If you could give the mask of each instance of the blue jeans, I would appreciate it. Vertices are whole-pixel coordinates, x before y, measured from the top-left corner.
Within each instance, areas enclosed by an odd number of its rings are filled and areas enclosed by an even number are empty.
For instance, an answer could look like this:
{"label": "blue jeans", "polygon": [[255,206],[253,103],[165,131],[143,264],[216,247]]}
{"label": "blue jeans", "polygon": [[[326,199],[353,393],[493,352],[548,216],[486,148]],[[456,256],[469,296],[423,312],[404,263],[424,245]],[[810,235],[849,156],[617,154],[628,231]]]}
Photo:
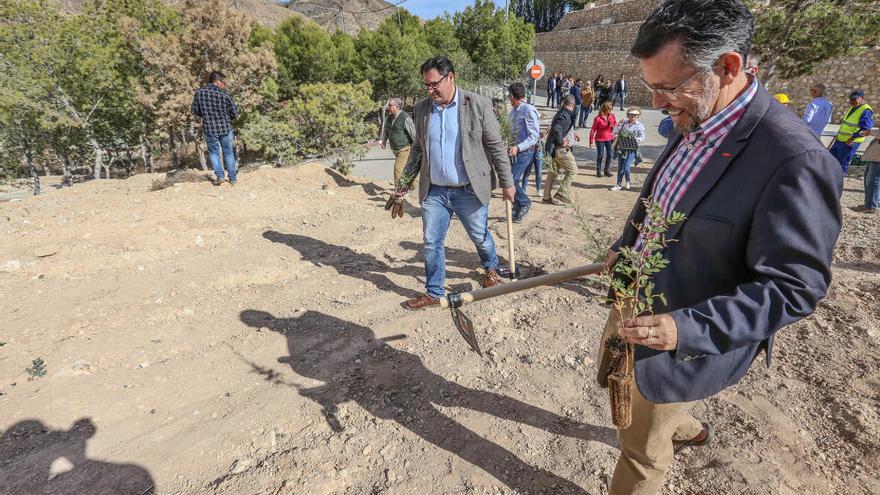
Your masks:
{"label": "blue jeans", "polygon": [[626,95],[621,93],[618,93],[613,95],[612,100],[612,107],[619,97],[620,100],[620,110],[623,111],[624,109]]}
{"label": "blue jeans", "polygon": [[519,152],[514,159],[512,166],[512,173],[515,186],[515,195],[513,207],[514,212],[518,211],[524,207],[530,206],[532,202],[528,197],[526,192],[524,183],[527,178],[526,171],[533,162],[535,154],[535,150]]}
{"label": "blue jeans", "polygon": [[539,194],[542,192],[542,176],[543,154],[543,149],[541,143],[539,142],[537,151],[535,153],[533,162],[527,166],[522,178],[521,185],[524,190],[527,190],[528,178],[532,171],[534,170],[535,174],[535,179],[536,189]]}
{"label": "blue jeans", "polygon": [[635,160],[636,156],[636,151],[626,151],[621,153],[621,155],[618,159],[617,184],[619,186],[623,186],[622,179],[625,179],[626,183],[630,183],[630,175],[631,167]]}
{"label": "blue jeans", "polygon": [[427,294],[433,297],[440,298],[445,295],[445,239],[453,213],[457,216],[477,249],[484,270],[495,270],[499,264],[494,241],[488,228],[488,207],[483,205],[472,189],[470,185],[460,188],[450,188],[432,185],[427,195],[421,204],[424,236],[424,250]]}
{"label": "blue jeans", "polygon": [[837,159],[841,166],[845,176],[847,174],[848,168],[858,149],[861,143],[856,142],[851,145],[848,145],[844,142],[835,140],[830,150],[831,154]]}
{"label": "blue jeans", "polygon": [[588,106],[581,105],[580,107],[578,123],[578,127],[583,128],[587,126],[588,118],[591,111],[592,104]]}
{"label": "blue jeans", "polygon": [[612,141],[596,141],[597,149],[597,174],[603,171],[602,163],[603,157],[605,161],[604,168],[604,174],[610,174],[612,151]]}
{"label": "blue jeans", "polygon": [[[228,174],[228,178],[231,183],[237,181],[237,173],[236,162],[233,147],[233,133],[231,130],[227,135],[221,136],[216,136],[206,135],[209,157],[216,176],[219,180],[223,180],[225,176],[223,164],[225,163]],[[220,151],[222,147],[223,162],[221,162]]]}
{"label": "blue jeans", "polygon": [[864,179],[865,185],[865,208],[874,209],[880,207],[880,162],[867,162],[867,166]]}

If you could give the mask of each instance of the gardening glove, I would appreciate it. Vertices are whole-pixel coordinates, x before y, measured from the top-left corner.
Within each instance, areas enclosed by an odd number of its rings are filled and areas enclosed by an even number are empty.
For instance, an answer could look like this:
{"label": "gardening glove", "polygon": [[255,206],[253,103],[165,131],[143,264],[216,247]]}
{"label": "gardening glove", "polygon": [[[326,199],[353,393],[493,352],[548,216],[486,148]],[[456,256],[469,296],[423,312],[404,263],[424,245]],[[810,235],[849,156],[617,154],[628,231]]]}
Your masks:
{"label": "gardening glove", "polygon": [[404,209],[403,206],[403,196],[398,196],[396,192],[390,196],[386,202],[385,206],[385,210],[391,210],[392,219],[397,218],[402,218]]}

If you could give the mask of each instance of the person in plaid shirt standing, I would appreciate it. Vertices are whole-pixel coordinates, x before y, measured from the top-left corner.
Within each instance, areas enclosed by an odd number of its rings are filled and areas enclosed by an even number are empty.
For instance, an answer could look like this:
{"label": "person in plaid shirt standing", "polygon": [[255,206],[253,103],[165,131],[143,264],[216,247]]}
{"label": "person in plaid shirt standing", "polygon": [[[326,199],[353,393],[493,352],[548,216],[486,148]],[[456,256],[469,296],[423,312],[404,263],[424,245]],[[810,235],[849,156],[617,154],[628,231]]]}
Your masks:
{"label": "person in plaid shirt standing", "polygon": [[643,224],[647,213],[641,199],[652,199],[667,215],[677,210],[686,220],[671,226],[664,235],[673,242],[659,252],[669,264],[653,276],[654,292],[666,295],[637,317],[621,320],[612,310],[599,345],[615,334],[634,344],[631,425],[618,430],[620,453],[608,495],[654,495],[661,490],[667,470],[680,450],[707,445],[713,438],[713,426],[688,412],[694,404],[740,382],[753,363],[770,362],[776,332],[812,313],[830,285],[832,256],[841,226],[840,198],[843,175],[841,167],[798,116],[776,103],[746,67],[755,23],[743,0],[666,0],[643,22],[630,53],[640,61],[643,86],[651,93],[655,109],[667,110],[675,130],[649,174],[619,239],[613,244],[605,263],[613,268],[623,247],[639,250],[644,240],[634,225]]}
{"label": "person in plaid shirt standing", "polygon": [[[220,185],[225,181],[224,162],[228,173],[229,184],[235,185],[237,178],[236,162],[233,147],[234,136],[231,123],[238,115],[237,109],[231,97],[225,90],[224,74],[214,70],[209,76],[209,83],[196,91],[191,108],[192,112],[202,119],[209,155],[216,177],[213,185]],[[222,163],[220,154],[221,148],[223,157]]]}

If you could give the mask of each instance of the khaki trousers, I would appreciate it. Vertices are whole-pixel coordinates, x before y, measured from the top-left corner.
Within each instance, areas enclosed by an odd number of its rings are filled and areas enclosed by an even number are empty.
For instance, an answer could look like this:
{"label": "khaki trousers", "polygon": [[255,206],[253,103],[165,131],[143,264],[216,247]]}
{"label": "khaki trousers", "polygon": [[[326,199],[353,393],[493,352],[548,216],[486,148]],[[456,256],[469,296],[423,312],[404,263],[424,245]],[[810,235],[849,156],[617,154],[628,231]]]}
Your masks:
{"label": "khaki trousers", "polygon": [[560,177],[560,185],[555,196],[560,200],[567,203],[571,203],[570,190],[571,184],[578,171],[574,156],[570,149],[559,147],[556,151],[556,155],[553,159],[555,167],[548,171],[548,175],[545,181],[543,195],[543,200],[550,200],[553,186],[557,178]]}
{"label": "khaki trousers", "polygon": [[395,156],[394,171],[394,183],[396,186],[404,170],[409,157],[411,147],[408,146],[394,152]]}
{"label": "khaki trousers", "polygon": [[[698,435],[702,430],[702,424],[687,412],[693,404],[689,402],[675,403],[654,403],[644,398],[638,390],[638,386],[633,386],[632,423],[630,427],[625,429],[618,429],[618,439],[620,454],[612,479],[609,495],[653,495],[659,493],[664,481],[665,474],[673,459],[673,441],[688,440]],[[619,317],[616,310],[612,307],[600,343],[599,355],[596,362],[600,364],[605,341],[609,337],[616,334]]]}

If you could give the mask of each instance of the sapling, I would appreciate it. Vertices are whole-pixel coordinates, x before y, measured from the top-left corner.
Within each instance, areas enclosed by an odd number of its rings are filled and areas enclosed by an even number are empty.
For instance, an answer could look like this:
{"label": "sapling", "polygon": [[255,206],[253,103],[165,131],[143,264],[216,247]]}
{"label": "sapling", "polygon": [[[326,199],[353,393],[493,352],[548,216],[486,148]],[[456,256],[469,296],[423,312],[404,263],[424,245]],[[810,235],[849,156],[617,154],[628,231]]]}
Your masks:
{"label": "sapling", "polygon": [[[659,301],[666,305],[665,295],[656,291],[652,277],[668,266],[669,261],[663,257],[662,251],[673,241],[665,237],[671,226],[684,221],[684,214],[674,211],[666,216],[660,204],[646,197],[642,202],[645,208],[645,220],[641,223],[633,223],[640,236],[634,246],[620,248],[617,264],[605,274],[612,292],[612,308],[621,320],[652,314],[655,303]],[[631,424],[631,404],[634,379],[632,364],[634,346],[617,335],[612,335],[604,343],[605,349],[599,371],[599,381],[602,386],[608,386],[612,410],[612,420],[617,427],[626,428]]]}

